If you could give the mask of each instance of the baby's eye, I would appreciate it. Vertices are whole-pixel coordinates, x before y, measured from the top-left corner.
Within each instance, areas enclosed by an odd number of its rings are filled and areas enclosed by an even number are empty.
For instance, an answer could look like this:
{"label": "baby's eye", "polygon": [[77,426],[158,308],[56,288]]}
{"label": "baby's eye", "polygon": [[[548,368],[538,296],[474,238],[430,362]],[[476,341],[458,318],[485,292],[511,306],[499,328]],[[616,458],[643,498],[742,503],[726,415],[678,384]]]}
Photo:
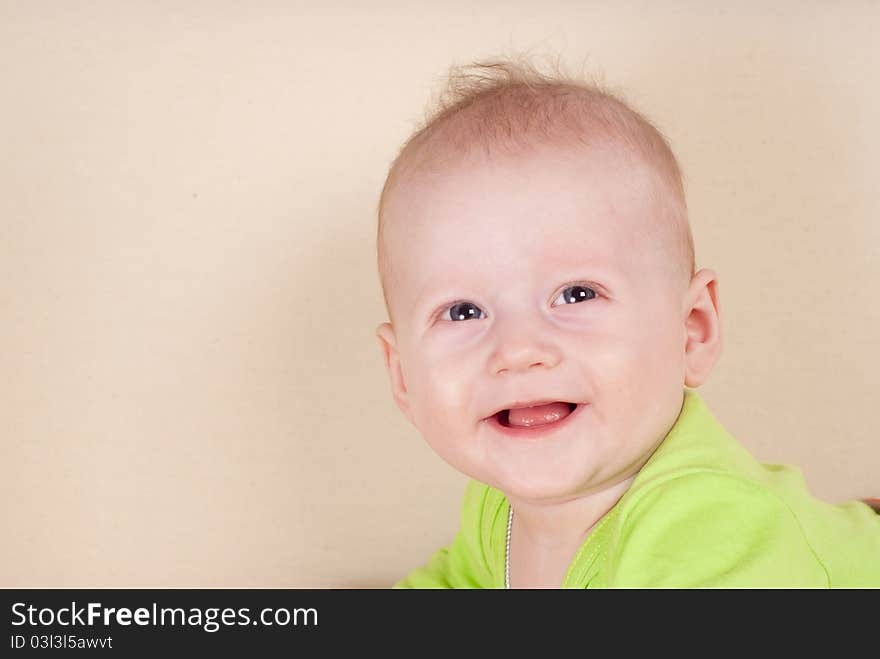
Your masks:
{"label": "baby's eye", "polygon": [[460,302],[447,307],[442,313],[441,320],[447,320],[460,321],[475,318],[479,318],[484,313],[476,306],[469,302]]}
{"label": "baby's eye", "polygon": [[574,285],[564,289],[560,295],[554,302],[554,303],[563,298],[565,304],[579,302],[595,298],[597,294],[593,289],[579,285]]}

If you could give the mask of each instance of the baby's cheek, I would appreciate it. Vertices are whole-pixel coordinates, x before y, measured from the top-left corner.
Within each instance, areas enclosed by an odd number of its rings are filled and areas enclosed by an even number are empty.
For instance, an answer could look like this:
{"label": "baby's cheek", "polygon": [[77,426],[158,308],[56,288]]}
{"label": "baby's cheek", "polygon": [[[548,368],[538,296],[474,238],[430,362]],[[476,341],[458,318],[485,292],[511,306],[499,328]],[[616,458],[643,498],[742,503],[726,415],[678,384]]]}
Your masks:
{"label": "baby's cheek", "polygon": [[458,470],[471,475],[470,465],[472,458],[473,439],[478,426],[476,414],[468,403],[468,393],[471,389],[462,379],[436,372],[426,384],[419,401],[418,421],[417,425],[423,438],[437,455]]}
{"label": "baby's cheek", "polygon": [[418,392],[414,402],[414,411],[417,417],[421,419],[426,432],[430,429],[447,428],[452,425],[457,425],[467,413],[465,406],[470,388],[465,377],[458,370],[447,365],[440,365],[424,369],[423,375],[416,384]]}
{"label": "baby's cheek", "polygon": [[642,360],[645,365],[646,375],[650,375],[652,380],[658,383],[664,382],[671,377],[676,377],[684,358],[684,347],[680,335],[672,331],[667,327],[659,326],[657,332],[647,337],[643,345]]}
{"label": "baby's cheek", "polygon": [[633,343],[633,348],[625,365],[621,367],[621,375],[627,380],[627,386],[621,389],[620,407],[623,411],[622,422],[627,424],[628,428],[627,432],[633,437],[643,437],[647,441],[655,441],[650,435],[655,432],[658,423],[666,418],[670,401],[680,397],[683,384],[680,365],[675,346],[668,334],[658,334]]}
{"label": "baby's cheek", "polygon": [[425,421],[432,420],[445,405],[443,401],[446,387],[443,386],[444,375],[441,369],[427,365],[414,380],[411,387],[413,395],[412,399],[413,411]]}

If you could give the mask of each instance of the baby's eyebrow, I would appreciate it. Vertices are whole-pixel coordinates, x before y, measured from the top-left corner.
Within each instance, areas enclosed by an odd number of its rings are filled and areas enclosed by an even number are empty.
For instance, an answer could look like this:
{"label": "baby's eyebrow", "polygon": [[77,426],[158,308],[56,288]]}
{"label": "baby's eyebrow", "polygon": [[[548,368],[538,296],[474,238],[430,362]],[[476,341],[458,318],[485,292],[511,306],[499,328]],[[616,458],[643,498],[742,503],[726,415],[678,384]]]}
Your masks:
{"label": "baby's eyebrow", "polygon": [[455,295],[454,293],[443,294],[440,290],[429,289],[418,296],[414,305],[413,308],[416,312],[421,312],[425,310],[424,307],[428,306],[429,301],[433,307],[433,303],[439,304],[448,298],[450,302]]}

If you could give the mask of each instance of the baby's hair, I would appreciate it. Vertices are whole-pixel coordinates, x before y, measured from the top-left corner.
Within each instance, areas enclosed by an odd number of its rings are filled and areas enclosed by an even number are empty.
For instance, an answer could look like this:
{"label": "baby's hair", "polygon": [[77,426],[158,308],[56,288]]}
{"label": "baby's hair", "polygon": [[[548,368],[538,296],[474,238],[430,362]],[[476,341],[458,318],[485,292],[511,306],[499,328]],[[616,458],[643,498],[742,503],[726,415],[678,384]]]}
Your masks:
{"label": "baby's hair", "polygon": [[694,272],[694,245],[687,215],[682,173],[667,140],[653,124],[623,101],[619,92],[613,93],[594,80],[590,82],[562,72],[558,59],[545,74],[523,55],[451,67],[446,85],[421,125],[403,144],[391,165],[378,203],[377,256],[380,278],[386,309],[391,317],[387,288],[393,277],[385,236],[384,209],[393,190],[411,175],[447,165],[481,148],[486,158],[498,153],[520,153],[536,145],[582,146],[599,150],[611,148],[648,163],[660,185],[652,192],[664,214],[674,237],[669,249],[682,278],[686,275],[688,283]]}

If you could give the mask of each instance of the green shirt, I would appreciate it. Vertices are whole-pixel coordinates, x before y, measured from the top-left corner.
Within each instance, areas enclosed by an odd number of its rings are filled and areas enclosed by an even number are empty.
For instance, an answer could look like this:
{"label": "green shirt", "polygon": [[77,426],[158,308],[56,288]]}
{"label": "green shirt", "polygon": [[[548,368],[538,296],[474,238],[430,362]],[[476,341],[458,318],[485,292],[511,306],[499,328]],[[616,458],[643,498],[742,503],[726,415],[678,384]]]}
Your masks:
{"label": "green shirt", "polygon": [[[834,506],[810,496],[799,468],[759,463],[721,426],[694,390],[685,389],[682,409],[675,424],[613,508],[593,528],[569,565],[562,588],[644,587],[880,587],[880,516],[860,500]],[[452,543],[436,552],[427,563],[396,584],[396,588],[504,588],[506,535],[509,504],[501,491],[471,480],[465,490],[460,527]]]}

